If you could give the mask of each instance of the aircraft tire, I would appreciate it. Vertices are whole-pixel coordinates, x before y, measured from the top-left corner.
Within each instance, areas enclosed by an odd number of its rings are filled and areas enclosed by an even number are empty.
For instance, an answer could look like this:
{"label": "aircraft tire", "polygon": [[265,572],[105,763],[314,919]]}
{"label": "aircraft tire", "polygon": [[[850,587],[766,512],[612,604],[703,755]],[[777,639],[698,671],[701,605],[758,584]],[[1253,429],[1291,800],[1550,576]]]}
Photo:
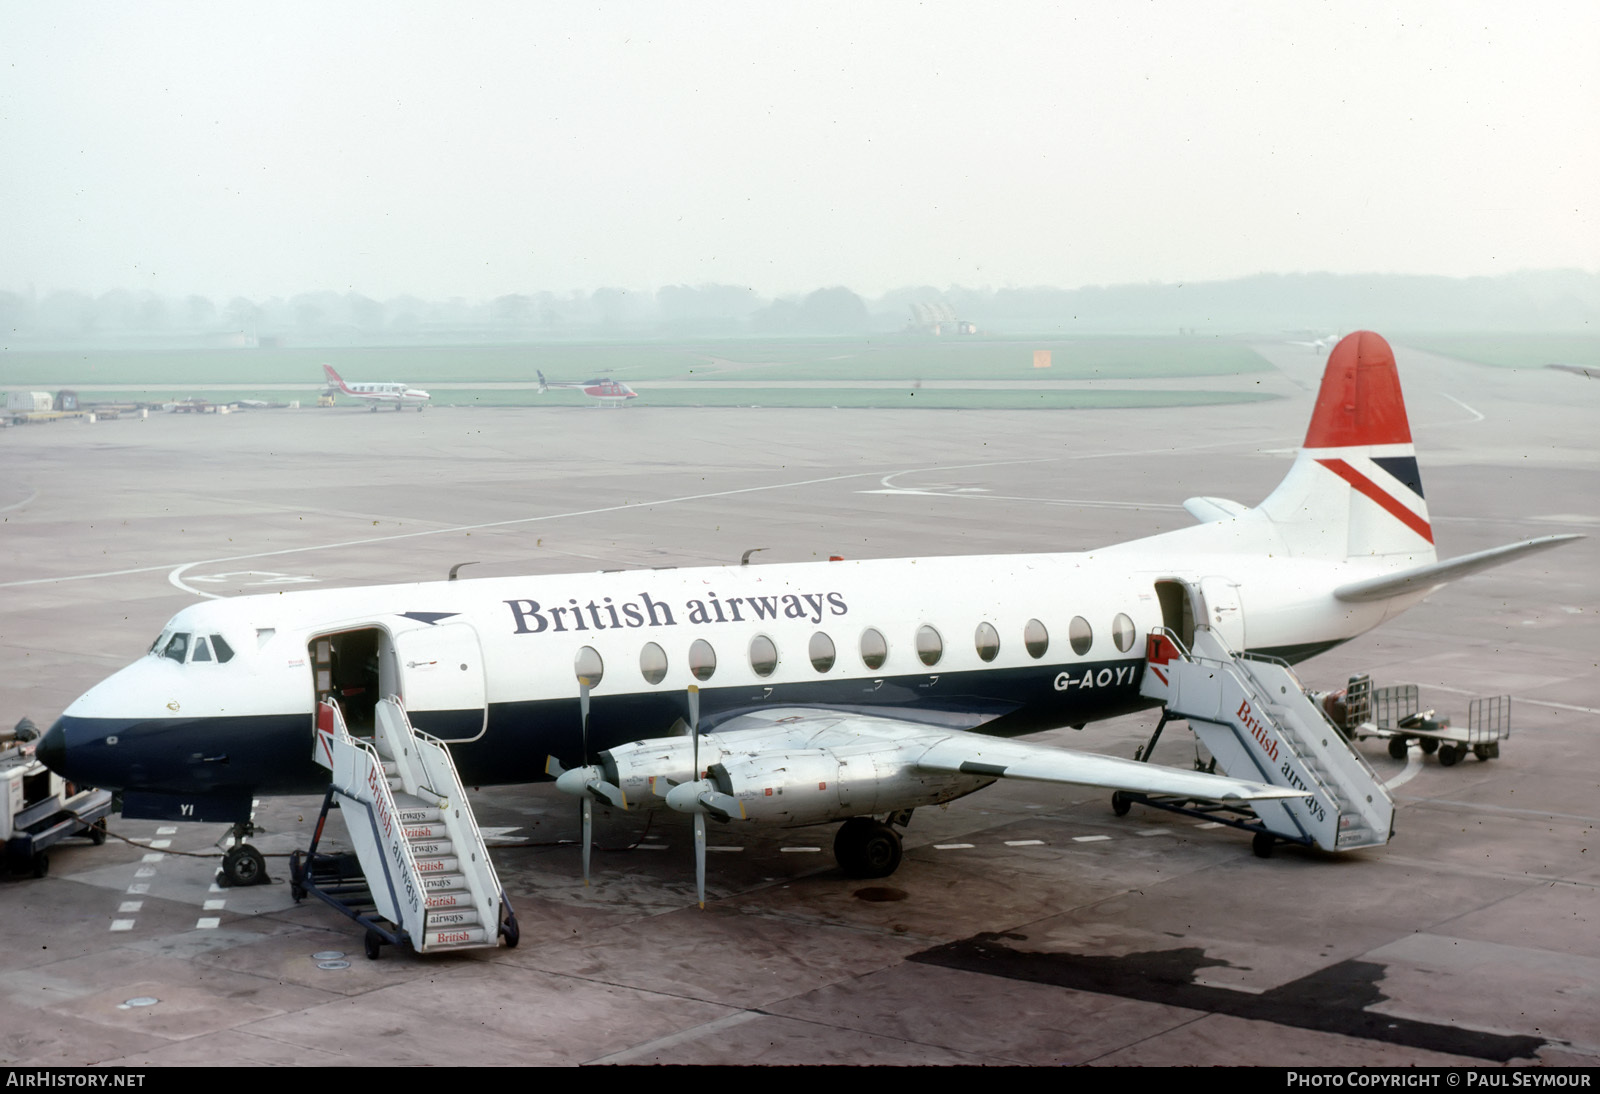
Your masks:
{"label": "aircraft tire", "polygon": [[1404,737],[1396,736],[1390,738],[1388,745],[1389,756],[1397,760],[1406,760],[1408,753],[1408,742]]}
{"label": "aircraft tire", "polygon": [[893,874],[902,860],[903,850],[901,838],[893,828],[870,818],[858,817],[846,821],[838,831],[834,844],[835,859],[846,876],[859,879],[883,878]]}
{"label": "aircraft tire", "polygon": [[1463,757],[1461,752],[1455,745],[1445,744],[1438,749],[1438,759],[1441,766],[1449,767],[1457,763]]}
{"label": "aircraft tire", "polygon": [[266,884],[269,880],[266,873],[266,866],[264,858],[258,850],[249,844],[240,844],[226,853],[223,859],[222,868],[225,885],[229,887],[244,887],[253,885]]}

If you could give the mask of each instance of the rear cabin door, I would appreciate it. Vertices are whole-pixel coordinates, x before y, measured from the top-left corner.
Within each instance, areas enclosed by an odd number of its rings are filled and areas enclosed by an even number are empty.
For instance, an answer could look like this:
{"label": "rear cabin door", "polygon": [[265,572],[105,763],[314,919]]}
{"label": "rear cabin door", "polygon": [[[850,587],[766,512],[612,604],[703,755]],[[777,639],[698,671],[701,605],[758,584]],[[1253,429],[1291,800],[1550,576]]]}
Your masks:
{"label": "rear cabin door", "polygon": [[469,623],[457,622],[425,626],[397,634],[394,638],[399,668],[402,701],[414,727],[448,742],[472,741],[484,735],[487,720],[485,672],[481,644],[474,628]]}

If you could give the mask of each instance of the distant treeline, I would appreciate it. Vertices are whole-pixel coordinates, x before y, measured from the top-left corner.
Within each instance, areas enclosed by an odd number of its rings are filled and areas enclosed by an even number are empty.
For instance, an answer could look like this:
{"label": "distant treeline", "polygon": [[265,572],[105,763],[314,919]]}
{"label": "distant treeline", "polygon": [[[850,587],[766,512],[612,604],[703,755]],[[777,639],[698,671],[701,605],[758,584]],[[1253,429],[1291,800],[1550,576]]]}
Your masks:
{"label": "distant treeline", "polygon": [[[426,300],[406,295],[381,301],[355,293],[319,291],[269,299],[183,297],[117,290],[97,296],[66,290],[39,295],[0,291],[0,345],[126,344],[192,346],[432,344],[607,338],[635,339],[903,333],[915,337],[961,337],[957,323],[974,325],[979,336],[1000,337],[1045,333],[1213,335],[1303,333],[1318,335],[1366,327],[1395,331],[1466,332],[1593,332],[1600,328],[1600,273],[1560,269],[1465,279],[1404,275],[1266,274],[1223,282],[989,289],[911,287],[868,299],[843,286],[772,299],[745,287],[715,284],[667,286],[648,293],[607,287],[591,292],[509,294],[490,300]],[[929,317],[945,317],[936,334]]]}

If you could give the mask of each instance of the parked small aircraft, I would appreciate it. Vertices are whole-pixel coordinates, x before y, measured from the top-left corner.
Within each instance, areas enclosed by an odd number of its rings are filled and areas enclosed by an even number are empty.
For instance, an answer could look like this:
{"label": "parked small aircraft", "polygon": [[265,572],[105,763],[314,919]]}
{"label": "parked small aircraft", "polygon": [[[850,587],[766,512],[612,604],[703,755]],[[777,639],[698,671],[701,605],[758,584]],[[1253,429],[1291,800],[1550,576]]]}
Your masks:
{"label": "parked small aircraft", "polygon": [[380,405],[393,404],[397,411],[414,404],[420,412],[432,398],[429,392],[411,388],[404,383],[396,382],[361,383],[346,383],[332,366],[324,364],[323,368],[330,384],[344,394],[368,402],[372,410],[376,411]]}
{"label": "parked small aircraft", "polygon": [[1217,497],[1187,501],[1199,525],[1084,553],[934,557],[497,578],[283,593],[206,601],[177,612],[144,655],[73,702],[38,745],[38,757],[73,782],[121,790],[127,817],[229,821],[246,834],[253,795],[319,793],[329,778],[312,759],[317,704],[333,699],[353,733],[370,732],[380,697],[400,696],[413,725],[447,743],[464,785],[515,784],[555,777],[561,789],[624,808],[655,804],[694,814],[701,859],[705,818],[796,825],[844,821],[834,847],[842,867],[856,876],[886,876],[900,861],[900,827],[914,808],[947,802],[1007,777],[1218,801],[1280,798],[1295,790],[1003,738],[1120,715],[1155,704],[1141,692],[1149,636],[1214,634],[1230,648],[1300,661],[1376,627],[1454,578],[1580,537],[1553,535],[1439,562],[1392,351],[1379,335],[1350,334],[1330,355],[1303,447],[1279,486],[1255,508]]}
{"label": "parked small aircraft", "polygon": [[539,391],[542,395],[552,388],[566,388],[582,390],[586,395],[597,400],[597,405],[622,406],[630,399],[637,398],[637,393],[626,384],[607,378],[600,378],[577,382],[555,382],[547,381],[542,371],[536,370],[539,382]]}

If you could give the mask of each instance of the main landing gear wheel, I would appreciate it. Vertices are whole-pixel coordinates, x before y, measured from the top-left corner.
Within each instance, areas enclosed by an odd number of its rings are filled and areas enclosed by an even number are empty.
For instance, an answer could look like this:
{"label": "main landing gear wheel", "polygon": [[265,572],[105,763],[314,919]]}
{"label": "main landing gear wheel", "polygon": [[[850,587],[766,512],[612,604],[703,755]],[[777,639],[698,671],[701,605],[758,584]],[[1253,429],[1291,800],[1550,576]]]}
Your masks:
{"label": "main landing gear wheel", "polygon": [[848,820],[840,827],[834,842],[834,853],[841,870],[849,877],[863,879],[888,877],[896,871],[902,859],[902,842],[899,835],[892,827],[870,818],[860,817]]}
{"label": "main landing gear wheel", "polygon": [[222,865],[222,879],[224,887],[243,887],[269,883],[264,856],[251,844],[239,844],[224,854]]}
{"label": "main landing gear wheel", "polygon": [[1405,738],[1396,736],[1389,739],[1388,750],[1390,756],[1397,760],[1406,760],[1408,753],[1408,743]]}
{"label": "main landing gear wheel", "polygon": [[1118,791],[1113,793],[1111,803],[1114,814],[1119,817],[1127,815],[1131,809],[1131,803],[1127,797],[1123,792]]}
{"label": "main landing gear wheel", "polygon": [[1252,850],[1256,857],[1265,859],[1271,857],[1277,840],[1271,833],[1259,832],[1252,838]]}

